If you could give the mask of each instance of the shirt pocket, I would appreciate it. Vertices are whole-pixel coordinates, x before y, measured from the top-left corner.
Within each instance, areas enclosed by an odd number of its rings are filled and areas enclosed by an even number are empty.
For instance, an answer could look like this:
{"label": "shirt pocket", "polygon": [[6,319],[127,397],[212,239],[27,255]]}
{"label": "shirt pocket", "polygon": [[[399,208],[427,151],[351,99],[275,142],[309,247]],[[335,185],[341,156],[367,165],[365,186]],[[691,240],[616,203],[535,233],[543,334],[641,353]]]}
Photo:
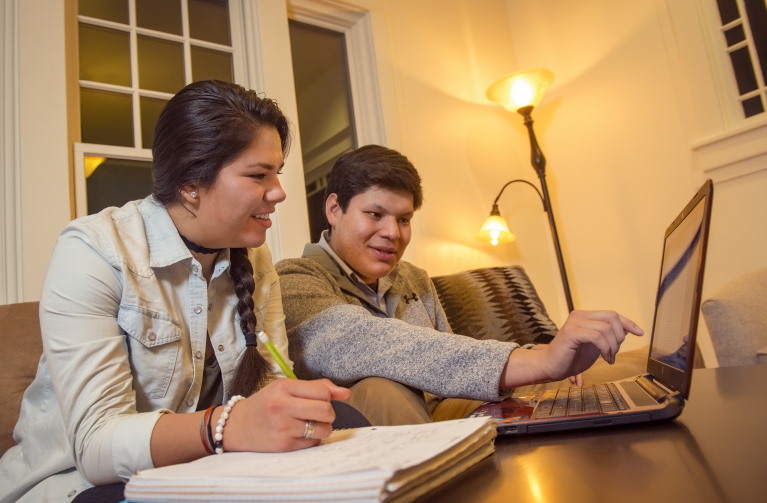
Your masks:
{"label": "shirt pocket", "polygon": [[118,324],[128,335],[128,344],[135,391],[149,399],[165,398],[178,361],[181,343],[182,331],[176,322],[168,315],[151,311],[141,307],[122,305],[118,313]]}

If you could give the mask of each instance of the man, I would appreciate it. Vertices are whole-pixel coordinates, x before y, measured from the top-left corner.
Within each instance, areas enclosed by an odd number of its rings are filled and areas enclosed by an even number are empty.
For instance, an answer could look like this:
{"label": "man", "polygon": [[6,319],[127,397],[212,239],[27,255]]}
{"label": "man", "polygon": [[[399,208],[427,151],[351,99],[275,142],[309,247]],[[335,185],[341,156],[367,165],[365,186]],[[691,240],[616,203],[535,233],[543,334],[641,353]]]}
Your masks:
{"label": "man", "polygon": [[427,271],[400,260],[411,238],[411,220],[423,202],[420,176],[407,158],[396,151],[373,144],[342,155],[333,167],[327,181],[325,210],[329,226],[317,244],[306,244],[302,258],[284,260],[278,263],[290,350],[297,374],[303,378],[326,377],[353,390],[348,402],[362,412],[374,425],[430,422],[436,401],[430,395],[495,402],[505,392],[522,385],[559,380],[579,373],[591,366],[600,355],[611,364],[627,332],[642,336],[643,332],[634,322],[610,311],[573,311],[551,344],[529,348],[506,342],[474,339],[452,333]]}

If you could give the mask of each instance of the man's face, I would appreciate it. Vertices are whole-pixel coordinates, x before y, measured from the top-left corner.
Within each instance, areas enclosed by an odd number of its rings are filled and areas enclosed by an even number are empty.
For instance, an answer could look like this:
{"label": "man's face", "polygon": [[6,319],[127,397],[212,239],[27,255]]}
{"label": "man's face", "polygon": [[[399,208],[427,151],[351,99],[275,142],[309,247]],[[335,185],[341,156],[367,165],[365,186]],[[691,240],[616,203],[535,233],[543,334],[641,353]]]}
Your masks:
{"label": "man's face", "polygon": [[404,191],[394,191],[377,187],[372,187],[366,191],[355,196],[350,201],[347,209],[344,213],[338,204],[336,194],[331,194],[326,201],[326,215],[332,230],[329,244],[335,253],[367,284],[372,284],[392,271],[401,258],[411,238],[411,230],[410,223],[414,213],[412,194]]}

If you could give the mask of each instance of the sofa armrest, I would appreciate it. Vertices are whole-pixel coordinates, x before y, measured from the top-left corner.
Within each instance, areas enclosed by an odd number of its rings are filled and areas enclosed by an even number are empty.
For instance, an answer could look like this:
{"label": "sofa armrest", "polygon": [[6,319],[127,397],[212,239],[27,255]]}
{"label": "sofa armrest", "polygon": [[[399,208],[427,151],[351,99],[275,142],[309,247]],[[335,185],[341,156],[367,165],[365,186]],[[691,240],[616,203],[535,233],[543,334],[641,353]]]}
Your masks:
{"label": "sofa armrest", "polygon": [[42,351],[38,309],[38,302],[28,302],[0,306],[0,347],[4,348],[0,355],[0,423],[0,455],[15,444],[12,433],[19,416],[21,400],[26,389],[34,379]]}

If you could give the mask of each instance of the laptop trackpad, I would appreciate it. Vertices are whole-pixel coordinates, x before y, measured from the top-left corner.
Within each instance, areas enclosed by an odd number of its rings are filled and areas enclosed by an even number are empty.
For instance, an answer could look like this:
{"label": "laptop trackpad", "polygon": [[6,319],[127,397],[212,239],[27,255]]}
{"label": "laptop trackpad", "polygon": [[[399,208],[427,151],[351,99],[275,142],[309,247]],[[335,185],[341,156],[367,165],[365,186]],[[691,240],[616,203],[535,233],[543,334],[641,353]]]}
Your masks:
{"label": "laptop trackpad", "polygon": [[621,381],[623,382],[617,383],[626,393],[636,405],[640,406],[657,405],[657,402],[638,384],[634,381]]}

